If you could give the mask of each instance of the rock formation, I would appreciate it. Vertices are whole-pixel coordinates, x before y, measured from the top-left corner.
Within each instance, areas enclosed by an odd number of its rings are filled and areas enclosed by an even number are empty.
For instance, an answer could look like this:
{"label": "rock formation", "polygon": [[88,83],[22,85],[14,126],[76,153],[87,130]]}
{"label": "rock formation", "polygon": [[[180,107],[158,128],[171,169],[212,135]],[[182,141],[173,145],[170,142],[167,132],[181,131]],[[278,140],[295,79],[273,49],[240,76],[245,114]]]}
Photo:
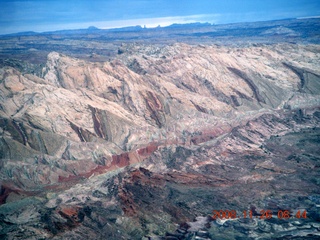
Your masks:
{"label": "rock formation", "polygon": [[[190,239],[219,238],[223,227],[231,238],[248,236],[253,239],[262,233],[265,238],[319,236],[319,171],[320,87],[320,45],[281,44],[234,47],[177,43],[160,48],[145,44],[129,44],[113,60],[102,62],[89,62],[54,52],[48,54],[46,63],[33,73],[12,67],[0,68],[0,153],[1,205],[0,236],[6,239],[141,239]],[[214,221],[209,217],[214,209],[257,210],[268,209],[276,213],[280,209],[295,211],[306,208],[309,219],[290,219],[286,221],[239,218],[222,222]]]}

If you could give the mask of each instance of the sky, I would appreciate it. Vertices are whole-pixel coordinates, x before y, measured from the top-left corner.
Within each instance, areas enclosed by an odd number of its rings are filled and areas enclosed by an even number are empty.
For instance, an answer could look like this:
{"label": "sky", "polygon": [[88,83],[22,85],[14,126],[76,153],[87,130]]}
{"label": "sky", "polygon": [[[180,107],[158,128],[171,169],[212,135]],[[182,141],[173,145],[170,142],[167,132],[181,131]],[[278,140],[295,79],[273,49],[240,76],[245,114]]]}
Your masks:
{"label": "sky", "polygon": [[42,32],[58,30],[88,28],[89,26],[93,26],[103,29],[114,28],[139,25],[149,27],[166,26],[176,23],[207,22],[214,24],[271,20],[289,18],[294,18],[316,16],[320,16],[320,0],[103,0],[31,0],[27,1],[23,0],[0,0],[0,34],[4,34],[28,31]]}

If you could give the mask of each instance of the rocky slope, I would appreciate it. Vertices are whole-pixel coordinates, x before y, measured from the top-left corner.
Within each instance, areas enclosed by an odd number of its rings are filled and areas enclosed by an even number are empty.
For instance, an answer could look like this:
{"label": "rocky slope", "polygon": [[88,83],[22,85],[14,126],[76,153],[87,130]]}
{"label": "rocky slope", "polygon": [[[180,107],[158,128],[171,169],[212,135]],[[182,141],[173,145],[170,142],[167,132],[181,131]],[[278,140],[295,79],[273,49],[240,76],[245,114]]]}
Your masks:
{"label": "rocky slope", "polygon": [[[13,67],[0,68],[0,123],[1,131],[0,144],[1,214],[0,236],[6,239],[140,239],[144,236],[173,239],[190,239],[201,236],[209,238],[218,237],[224,227],[231,238],[248,236],[255,239],[262,231],[265,239],[273,237],[319,235],[319,181],[320,73],[319,69],[320,45],[275,44],[271,45],[257,45],[238,48],[212,45],[190,45],[179,43],[159,48],[154,45],[136,44],[122,44],[115,59],[106,62],[94,63],[51,52],[41,68],[21,72]],[[249,209],[291,210],[308,209],[309,219],[292,219],[285,221],[261,220],[251,225],[241,218],[223,223],[206,218],[215,209],[234,209],[240,212]],[[193,221],[197,216],[200,223]]]}

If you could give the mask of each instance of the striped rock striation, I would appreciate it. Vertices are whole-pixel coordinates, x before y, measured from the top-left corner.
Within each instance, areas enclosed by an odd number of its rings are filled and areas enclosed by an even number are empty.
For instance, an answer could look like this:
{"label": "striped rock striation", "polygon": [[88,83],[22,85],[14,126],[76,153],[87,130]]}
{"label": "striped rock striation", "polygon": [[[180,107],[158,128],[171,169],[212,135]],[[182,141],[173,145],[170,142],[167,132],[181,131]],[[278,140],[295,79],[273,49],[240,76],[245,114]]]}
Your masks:
{"label": "striped rock striation", "polygon": [[[190,227],[195,217],[208,215],[214,209],[235,207],[241,211],[253,204],[257,209],[287,207],[293,210],[301,207],[295,205],[295,196],[304,198],[312,216],[309,222],[311,235],[317,228],[312,223],[319,220],[319,215],[315,209],[319,188],[318,174],[319,160],[320,94],[320,47],[315,45],[278,44],[249,46],[238,48],[213,45],[190,45],[179,43],[159,48],[154,45],[129,44],[119,52],[118,56],[107,62],[94,63],[53,52],[48,55],[46,63],[39,69],[22,73],[12,67],[0,68],[0,166],[1,200],[0,213],[5,219],[1,224],[0,235],[12,239],[35,236],[35,238],[70,239],[77,236],[81,239],[123,239],[170,235],[176,228],[175,224],[186,223]],[[217,236],[212,222],[208,221],[205,236]],[[288,197],[288,207],[276,197]],[[274,205],[270,205],[266,199],[271,196],[275,197]]]}

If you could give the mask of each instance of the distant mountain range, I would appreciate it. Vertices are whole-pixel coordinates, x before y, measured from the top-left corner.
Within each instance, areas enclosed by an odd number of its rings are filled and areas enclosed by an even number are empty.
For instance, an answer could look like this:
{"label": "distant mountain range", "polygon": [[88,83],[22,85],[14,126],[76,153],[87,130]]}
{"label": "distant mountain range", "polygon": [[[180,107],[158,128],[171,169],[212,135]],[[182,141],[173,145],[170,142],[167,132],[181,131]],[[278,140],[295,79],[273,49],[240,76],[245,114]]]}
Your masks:
{"label": "distant mountain range", "polygon": [[162,28],[162,29],[179,28],[184,28],[203,27],[210,26],[214,25],[210,23],[206,23],[194,22],[196,23],[191,23],[183,24],[175,23],[169,26],[161,27],[160,25],[157,27],[153,28],[149,28],[143,27],[140,25],[134,26],[130,26],[118,28],[105,29],[101,29],[94,26],[91,26],[85,29],[78,29],[60,30],[54,31],[40,32],[42,33],[31,31],[21,32],[2,35],[5,36],[25,36],[36,35],[57,34],[86,34],[93,33],[114,32],[122,32],[139,31]]}

